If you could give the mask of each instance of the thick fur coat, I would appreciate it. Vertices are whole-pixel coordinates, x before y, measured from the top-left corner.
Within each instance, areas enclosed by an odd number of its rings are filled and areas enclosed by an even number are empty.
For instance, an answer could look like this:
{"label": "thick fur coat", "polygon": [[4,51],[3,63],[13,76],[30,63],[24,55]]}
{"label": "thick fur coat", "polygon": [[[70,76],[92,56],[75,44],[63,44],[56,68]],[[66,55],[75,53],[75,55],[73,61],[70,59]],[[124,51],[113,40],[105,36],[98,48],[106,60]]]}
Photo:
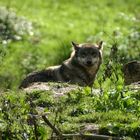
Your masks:
{"label": "thick fur coat", "polygon": [[29,86],[31,84],[35,82],[67,82],[73,84],[77,84],[81,86],[92,86],[96,75],[102,62],[102,56],[103,42],[101,41],[98,45],[88,44],[87,43],[83,44],[77,44],[73,42],[72,41],[73,48],[74,48],[70,58],[62,63],[61,65],[49,67],[46,69],[38,72],[34,72],[28,75],[22,82],[20,86],[20,88],[25,88]]}

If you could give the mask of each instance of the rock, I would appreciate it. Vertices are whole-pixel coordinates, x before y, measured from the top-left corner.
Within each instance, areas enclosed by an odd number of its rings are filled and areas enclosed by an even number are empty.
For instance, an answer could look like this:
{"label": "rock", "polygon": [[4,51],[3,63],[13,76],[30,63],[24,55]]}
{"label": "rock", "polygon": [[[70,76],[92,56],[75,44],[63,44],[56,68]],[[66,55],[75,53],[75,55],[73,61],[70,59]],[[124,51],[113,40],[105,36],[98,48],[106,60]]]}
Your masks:
{"label": "rock", "polygon": [[140,61],[132,61],[128,63],[123,66],[124,80],[126,85],[128,85],[132,83],[135,83],[136,86],[136,82],[139,83],[140,83]]}
{"label": "rock", "polygon": [[84,134],[85,133],[99,134],[99,125],[98,124],[88,123],[84,123],[86,124],[82,124],[84,125],[80,127],[80,132]]}
{"label": "rock", "polygon": [[76,90],[83,88],[78,86],[79,85],[74,85],[66,83],[59,83],[53,82],[55,83],[51,82],[53,83],[42,82],[39,82],[31,84],[29,87],[22,89],[27,92],[40,91],[50,91],[54,93],[59,96],[60,95],[61,97],[61,94],[67,93],[69,92],[78,89]]}

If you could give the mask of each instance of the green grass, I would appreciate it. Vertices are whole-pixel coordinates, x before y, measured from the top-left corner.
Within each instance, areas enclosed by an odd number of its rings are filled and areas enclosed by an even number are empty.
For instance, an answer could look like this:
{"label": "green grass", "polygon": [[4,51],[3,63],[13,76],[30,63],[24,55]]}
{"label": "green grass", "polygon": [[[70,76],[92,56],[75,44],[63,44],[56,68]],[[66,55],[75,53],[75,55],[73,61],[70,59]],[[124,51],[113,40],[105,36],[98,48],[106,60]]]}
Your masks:
{"label": "green grass", "polygon": [[[106,134],[116,136],[127,136],[138,140],[140,128],[140,101],[139,103],[140,95],[139,91],[130,91],[124,86],[123,77],[121,70],[121,65],[131,60],[139,60],[140,52],[140,18],[139,14],[140,8],[140,1],[138,0],[133,1],[129,0],[100,0],[74,0],[70,1],[64,0],[24,0],[24,2],[17,0],[0,0],[0,7],[7,7],[16,13],[17,17],[25,17],[27,21],[31,21],[33,28],[33,33],[32,37],[27,34],[23,35],[21,40],[17,41],[12,41],[6,44],[0,44],[0,101],[0,133],[2,133],[3,138],[8,139],[11,137],[13,139],[26,139],[25,134],[30,139],[35,139],[34,126],[27,123],[27,119],[30,123],[29,113],[35,113],[35,107],[42,105],[47,112],[51,112],[49,116],[50,119],[53,123],[57,112],[59,112],[56,121],[56,125],[61,128],[63,132],[70,133],[80,131],[79,127],[86,123],[92,123],[99,124],[99,132],[102,134]],[[90,89],[86,88],[82,91],[75,91],[57,100],[54,99],[51,92],[38,92],[29,94],[29,95],[21,91],[17,90],[22,79],[30,72],[40,70],[52,65],[59,64],[70,56],[71,48],[71,40],[80,43],[86,42],[95,43],[99,41],[104,40],[103,62],[94,85],[95,88],[100,88],[102,94],[94,96],[90,94]],[[37,120],[37,125],[40,139],[45,139],[50,136],[51,130],[40,121],[42,120]],[[111,47],[116,44],[118,51],[111,53]],[[106,67],[112,67],[109,72]],[[1,43],[4,40],[0,40]]]}
{"label": "green grass", "polygon": [[103,95],[99,94],[95,95],[88,92],[88,88],[85,89],[74,91],[63,96],[56,97],[55,93],[36,91],[37,92],[28,93],[16,91],[11,91],[1,94],[0,102],[1,110],[0,120],[1,125],[0,129],[3,138],[7,137],[19,139],[23,139],[22,138],[24,134],[30,139],[34,139],[36,134],[34,130],[36,124],[38,138],[41,139],[49,138],[52,132],[49,128],[45,125],[40,117],[34,119],[32,115],[38,115],[44,110],[43,112],[50,113],[46,116],[48,116],[49,120],[57,126],[64,133],[76,133],[80,132],[87,133],[88,131],[85,132],[83,131],[86,124],[98,125],[98,133],[101,134],[114,136],[125,137],[129,137],[135,139],[139,139],[140,114],[140,110],[138,96],[140,96],[140,92],[135,92],[126,89],[123,93],[123,97],[119,96],[116,92],[104,93]]}
{"label": "green grass", "polygon": [[8,1],[10,0],[0,1],[0,5],[10,8],[17,13],[18,16],[23,16],[30,21],[33,22],[34,30],[34,36],[25,38],[23,41],[13,42],[6,45],[6,54],[1,63],[1,67],[0,74],[2,78],[0,78],[2,82],[5,80],[13,82],[2,83],[2,87],[15,88],[20,82],[26,74],[34,70],[37,70],[45,68],[48,66],[61,63],[65,59],[69,57],[70,51],[71,41],[75,41],[79,43],[86,42],[90,42],[95,43],[102,39],[105,43],[104,48],[104,54],[105,60],[108,59],[108,54],[112,45],[116,42],[118,43],[118,46],[120,57],[125,62],[129,60],[135,59],[139,59],[139,28],[140,30],[139,16],[138,14],[140,9],[138,5],[139,5],[139,0],[132,2],[128,0],[126,4],[123,0],[115,1],[105,1],[99,2],[96,0],[87,2],[83,0],[78,1],[74,0],[70,2],[64,0],[54,1],[43,1],[38,0],[34,1],[30,0],[25,0],[24,4],[20,1],[16,0]]}
{"label": "green grass", "polygon": [[99,2],[95,0],[87,2],[83,0],[69,2],[64,0],[54,1],[39,1],[25,0],[24,4],[20,1],[15,0],[9,1],[10,0],[0,1],[0,5],[10,8],[16,12],[18,16],[23,16],[30,21],[33,22],[34,30],[34,36],[26,38],[22,41],[18,42],[14,42],[7,45],[6,54],[1,63],[0,75],[2,75],[2,83],[5,80],[10,81],[12,80],[14,84],[8,82],[1,85],[7,87],[12,88],[17,86],[26,74],[34,70],[42,69],[48,66],[60,63],[65,59],[69,57],[71,41],[75,41],[79,43],[84,42],[90,42],[95,43],[102,39],[105,43],[104,50],[104,57],[108,59],[108,54],[113,43],[118,42],[118,46],[120,57],[125,61],[134,59],[138,59],[139,53],[140,51],[138,46],[139,42],[139,17],[138,13],[139,9],[139,1],[132,2],[128,0],[127,4],[123,1],[105,1]]}

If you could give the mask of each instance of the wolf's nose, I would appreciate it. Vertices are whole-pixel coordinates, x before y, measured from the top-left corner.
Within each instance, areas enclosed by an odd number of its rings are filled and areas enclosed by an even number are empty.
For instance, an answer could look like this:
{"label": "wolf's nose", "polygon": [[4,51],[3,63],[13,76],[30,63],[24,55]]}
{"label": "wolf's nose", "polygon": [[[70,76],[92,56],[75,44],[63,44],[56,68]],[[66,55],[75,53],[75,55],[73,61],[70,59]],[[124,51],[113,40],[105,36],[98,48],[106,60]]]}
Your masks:
{"label": "wolf's nose", "polygon": [[93,63],[91,61],[87,61],[87,64],[90,65]]}

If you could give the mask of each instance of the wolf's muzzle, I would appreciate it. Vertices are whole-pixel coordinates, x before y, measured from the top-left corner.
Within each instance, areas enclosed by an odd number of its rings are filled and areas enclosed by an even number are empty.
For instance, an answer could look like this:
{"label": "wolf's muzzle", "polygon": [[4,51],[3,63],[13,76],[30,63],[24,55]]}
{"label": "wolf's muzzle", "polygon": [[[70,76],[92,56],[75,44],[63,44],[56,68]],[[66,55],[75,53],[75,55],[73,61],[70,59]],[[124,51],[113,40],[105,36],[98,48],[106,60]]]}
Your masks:
{"label": "wolf's muzzle", "polygon": [[90,66],[94,65],[92,63],[92,61],[88,60],[86,63],[86,65],[90,67]]}

